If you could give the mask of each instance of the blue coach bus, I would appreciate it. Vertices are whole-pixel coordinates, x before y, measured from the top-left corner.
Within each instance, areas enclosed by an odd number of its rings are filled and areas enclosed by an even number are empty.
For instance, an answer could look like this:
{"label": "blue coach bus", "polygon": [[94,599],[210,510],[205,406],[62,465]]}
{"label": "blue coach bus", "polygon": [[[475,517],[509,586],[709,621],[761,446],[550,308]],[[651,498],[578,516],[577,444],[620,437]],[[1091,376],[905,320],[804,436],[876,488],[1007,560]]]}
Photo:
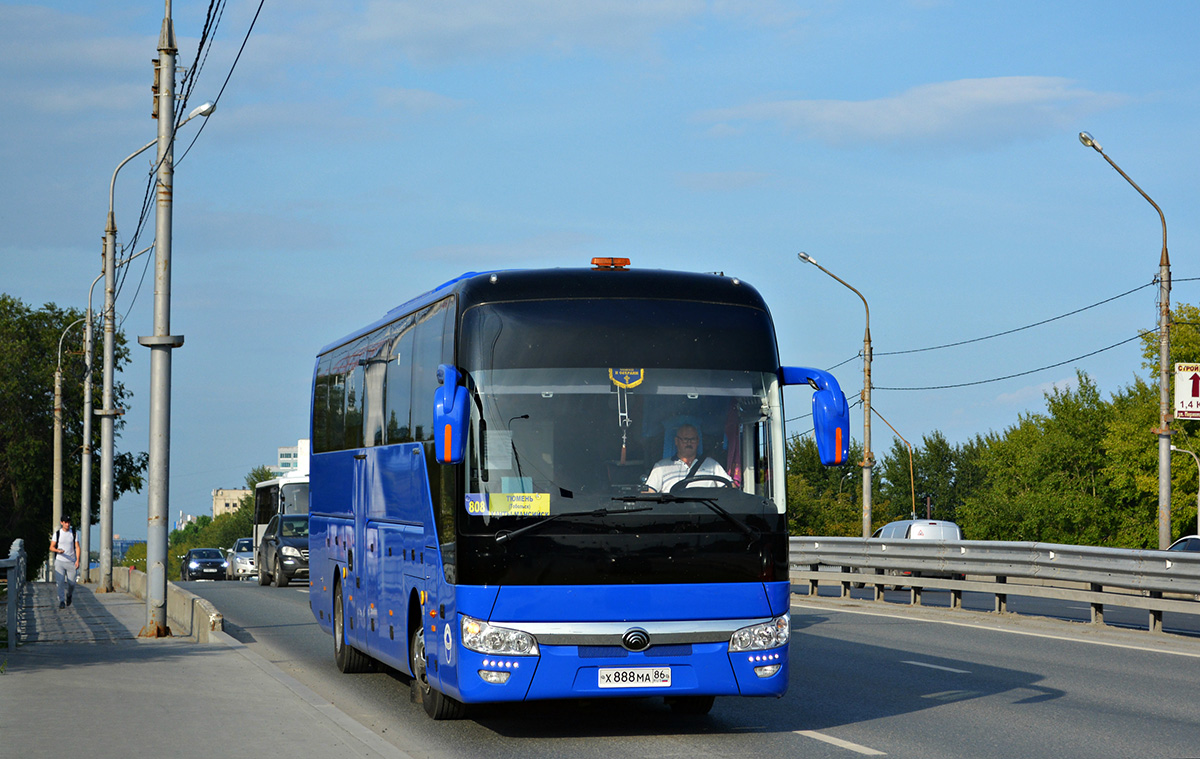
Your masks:
{"label": "blue coach bus", "polygon": [[823,464],[845,464],[849,445],[847,401],[833,377],[819,370],[780,366],[771,314],[757,291],[735,277],[631,269],[625,259],[595,259],[591,269],[504,271],[463,275],[393,310],[386,317],[323,348],[316,359],[312,398],[310,513],[311,607],[320,625],[334,636],[334,660],[343,672],[361,671],[373,658],[412,676],[414,693],[433,719],[459,718],[469,703],[572,698],[660,696],[683,713],[706,713],[717,695],[780,696],[787,690],[790,622],[782,385],[811,385],[816,433]]}

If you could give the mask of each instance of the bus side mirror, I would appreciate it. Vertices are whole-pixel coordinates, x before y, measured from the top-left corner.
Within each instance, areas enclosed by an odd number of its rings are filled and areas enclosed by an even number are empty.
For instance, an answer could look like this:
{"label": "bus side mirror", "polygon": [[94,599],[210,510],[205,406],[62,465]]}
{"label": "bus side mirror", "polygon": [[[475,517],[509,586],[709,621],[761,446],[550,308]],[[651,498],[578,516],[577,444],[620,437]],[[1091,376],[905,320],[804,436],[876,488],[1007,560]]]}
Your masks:
{"label": "bus side mirror", "polygon": [[435,449],[437,461],[443,464],[454,464],[461,463],[464,457],[469,415],[469,406],[467,389],[460,384],[460,374],[454,366],[443,364],[438,366],[437,375],[440,386],[434,392],[434,415]]}
{"label": "bus side mirror", "polygon": [[849,456],[849,408],[845,396],[833,375],[821,370],[804,367],[781,367],[780,372],[781,385],[809,384],[813,389],[812,406],[816,442],[821,463],[826,466],[846,464]]}

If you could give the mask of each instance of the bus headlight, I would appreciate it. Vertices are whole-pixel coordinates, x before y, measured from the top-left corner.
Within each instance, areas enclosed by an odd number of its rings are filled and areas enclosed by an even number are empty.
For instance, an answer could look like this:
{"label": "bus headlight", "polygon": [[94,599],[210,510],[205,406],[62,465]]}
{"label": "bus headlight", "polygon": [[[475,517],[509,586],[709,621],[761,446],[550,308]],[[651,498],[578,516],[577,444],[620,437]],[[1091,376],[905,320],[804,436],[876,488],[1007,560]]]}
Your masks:
{"label": "bus headlight", "polygon": [[486,622],[464,615],[461,624],[461,639],[464,646],[469,649],[484,654],[498,654],[535,656],[540,654],[536,640],[532,635],[521,631],[491,625]]}
{"label": "bus headlight", "polygon": [[789,642],[790,634],[790,614],[785,614],[766,622],[742,628],[734,632],[731,637],[729,651],[734,652],[764,650],[783,646]]}

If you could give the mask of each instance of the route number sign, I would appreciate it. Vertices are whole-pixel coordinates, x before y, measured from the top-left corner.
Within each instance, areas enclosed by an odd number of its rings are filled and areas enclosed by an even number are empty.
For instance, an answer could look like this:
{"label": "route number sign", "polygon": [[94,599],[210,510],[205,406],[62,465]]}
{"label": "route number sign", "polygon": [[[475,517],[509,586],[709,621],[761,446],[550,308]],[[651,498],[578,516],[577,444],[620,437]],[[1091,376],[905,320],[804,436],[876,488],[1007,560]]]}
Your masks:
{"label": "route number sign", "polygon": [[1200,363],[1177,363],[1175,367],[1174,416],[1178,419],[1200,419]]}

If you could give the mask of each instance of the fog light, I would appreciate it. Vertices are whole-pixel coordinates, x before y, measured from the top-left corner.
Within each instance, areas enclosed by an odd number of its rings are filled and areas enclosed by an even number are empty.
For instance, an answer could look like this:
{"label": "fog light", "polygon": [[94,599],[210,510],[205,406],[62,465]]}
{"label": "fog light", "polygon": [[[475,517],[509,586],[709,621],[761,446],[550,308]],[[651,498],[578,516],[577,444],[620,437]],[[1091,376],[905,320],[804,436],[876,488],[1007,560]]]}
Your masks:
{"label": "fog light", "polygon": [[769,677],[777,673],[781,667],[780,663],[771,665],[759,666],[754,668],[756,675],[761,678]]}
{"label": "fog light", "polygon": [[511,672],[503,671],[478,670],[479,676],[486,682],[494,684],[505,684],[511,675]]}

